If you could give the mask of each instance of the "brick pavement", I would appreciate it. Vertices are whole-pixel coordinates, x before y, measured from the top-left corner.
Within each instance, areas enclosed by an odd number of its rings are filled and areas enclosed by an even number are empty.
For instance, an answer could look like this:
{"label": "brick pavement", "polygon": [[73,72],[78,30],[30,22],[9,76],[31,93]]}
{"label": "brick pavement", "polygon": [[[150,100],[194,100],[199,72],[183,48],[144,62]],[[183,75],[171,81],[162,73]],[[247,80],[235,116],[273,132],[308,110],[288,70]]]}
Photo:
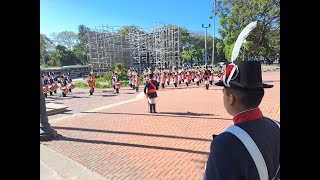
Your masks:
{"label": "brick pavement", "polygon": [[[183,87],[179,89],[175,89],[170,87],[158,92],[157,105],[158,114],[151,114],[147,113],[147,101],[144,99],[123,105],[97,111],[84,113],[80,116],[67,118],[62,121],[49,122],[56,129],[61,136],[58,140],[42,143],[44,144],[57,152],[62,154],[109,179],[201,179],[209,151],[212,135],[221,133],[229,126],[233,124],[231,118],[224,109],[222,99],[222,87],[212,86],[206,91],[203,82],[200,88],[195,86],[187,88]],[[276,114],[280,101],[280,78],[279,73],[263,73],[265,83],[274,84],[275,88],[265,89],[265,95],[260,107],[264,115],[274,119],[280,121],[280,117]]]}

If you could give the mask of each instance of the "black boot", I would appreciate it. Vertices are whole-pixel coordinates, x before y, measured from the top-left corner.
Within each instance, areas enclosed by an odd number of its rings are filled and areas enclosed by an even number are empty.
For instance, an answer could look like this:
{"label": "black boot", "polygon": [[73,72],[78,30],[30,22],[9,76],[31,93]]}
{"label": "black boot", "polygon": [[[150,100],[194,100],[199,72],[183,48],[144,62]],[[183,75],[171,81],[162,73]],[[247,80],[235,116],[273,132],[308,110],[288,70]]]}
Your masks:
{"label": "black boot", "polygon": [[167,85],[169,85],[169,81],[167,81]]}
{"label": "black boot", "polygon": [[174,83],[174,86],[177,87],[177,83]]}
{"label": "black boot", "polygon": [[53,96],[53,92],[51,90],[50,92],[50,96]]}
{"label": "black boot", "polygon": [[197,81],[197,85],[199,86],[199,81]]}
{"label": "black boot", "polygon": [[188,85],[188,83],[186,82],[187,87]]}
{"label": "black boot", "polygon": [[162,88],[164,88],[164,83],[160,84],[162,85]]}
{"label": "black boot", "polygon": [[136,92],[140,91],[139,90],[139,87],[136,87]]}
{"label": "black boot", "polygon": [[152,106],[153,108],[152,104],[149,104],[149,109],[150,107],[149,113],[152,113],[152,108],[153,110]]}
{"label": "black boot", "polygon": [[54,90],[54,93],[57,94],[57,90]]}
{"label": "black boot", "polygon": [[181,83],[181,81],[179,81],[179,86]]}
{"label": "black boot", "polygon": [[212,85],[212,81],[210,81],[210,85]]}
{"label": "black boot", "polygon": [[70,89],[69,88],[69,92],[72,93],[72,90]]}
{"label": "black boot", "polygon": [[158,113],[156,111],[155,104],[152,104],[153,108],[153,113]]}

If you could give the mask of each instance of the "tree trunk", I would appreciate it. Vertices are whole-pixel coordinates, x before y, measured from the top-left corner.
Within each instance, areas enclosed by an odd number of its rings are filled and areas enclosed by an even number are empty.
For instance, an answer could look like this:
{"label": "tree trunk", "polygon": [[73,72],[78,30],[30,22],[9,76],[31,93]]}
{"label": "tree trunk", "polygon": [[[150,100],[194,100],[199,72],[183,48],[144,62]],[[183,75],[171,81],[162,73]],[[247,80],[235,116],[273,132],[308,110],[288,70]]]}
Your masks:
{"label": "tree trunk", "polygon": [[47,141],[52,140],[56,137],[57,133],[50,125],[48,121],[48,117],[46,109],[45,99],[43,91],[43,87],[41,79],[41,75],[40,78],[40,141]]}

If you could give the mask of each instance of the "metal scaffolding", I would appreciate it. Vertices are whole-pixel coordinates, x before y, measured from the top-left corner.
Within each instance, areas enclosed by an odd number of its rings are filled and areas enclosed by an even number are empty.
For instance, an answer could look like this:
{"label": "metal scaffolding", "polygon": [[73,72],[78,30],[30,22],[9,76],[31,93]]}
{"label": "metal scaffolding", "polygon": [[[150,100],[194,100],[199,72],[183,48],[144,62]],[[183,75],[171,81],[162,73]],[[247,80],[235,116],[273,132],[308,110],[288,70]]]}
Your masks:
{"label": "metal scaffolding", "polygon": [[113,69],[116,63],[121,63],[126,69],[131,67],[140,71],[149,68],[170,68],[174,66],[181,66],[181,28],[168,25],[162,25],[158,24],[156,27],[148,31],[148,30],[135,27],[129,28],[127,35],[123,35],[116,33],[112,27],[108,26],[102,26],[93,30],[87,30],[86,35],[89,43],[86,45],[88,54],[87,55],[92,67],[93,72],[98,73],[104,73]]}

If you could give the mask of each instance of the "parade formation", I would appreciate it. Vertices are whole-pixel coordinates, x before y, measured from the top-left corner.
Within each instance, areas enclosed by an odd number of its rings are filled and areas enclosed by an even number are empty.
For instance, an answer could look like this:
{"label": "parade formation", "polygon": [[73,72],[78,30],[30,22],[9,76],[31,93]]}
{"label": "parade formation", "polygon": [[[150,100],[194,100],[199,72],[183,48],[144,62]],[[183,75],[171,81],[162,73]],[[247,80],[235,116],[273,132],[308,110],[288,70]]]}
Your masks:
{"label": "parade formation", "polygon": [[[198,87],[203,81],[206,89],[209,89],[209,85],[213,85],[215,75],[214,68],[206,66],[201,67],[185,68],[179,68],[173,67],[172,70],[163,68],[159,70],[158,68],[153,70],[149,69],[147,70],[145,69],[141,75],[133,68],[129,68],[127,78],[130,87],[137,92],[139,91],[140,79],[142,75],[143,85],[146,85],[150,78],[149,74],[153,73],[152,79],[163,89],[168,86],[172,84],[176,88],[180,86],[184,83],[187,87],[191,84],[196,84]],[[42,75],[43,91],[46,98],[48,93],[52,96],[57,93],[57,89],[60,89],[64,98],[68,93],[72,93],[72,91],[75,87],[69,74],[64,74],[60,77],[56,76],[53,72],[49,72],[47,75],[43,74]],[[90,72],[86,82],[89,88],[89,94],[92,96],[95,88],[95,76],[93,72]],[[116,72],[113,72],[111,77],[112,87],[118,94],[121,86],[119,77]],[[222,66],[218,66],[218,72],[216,75],[219,81],[222,79],[223,73]]]}

